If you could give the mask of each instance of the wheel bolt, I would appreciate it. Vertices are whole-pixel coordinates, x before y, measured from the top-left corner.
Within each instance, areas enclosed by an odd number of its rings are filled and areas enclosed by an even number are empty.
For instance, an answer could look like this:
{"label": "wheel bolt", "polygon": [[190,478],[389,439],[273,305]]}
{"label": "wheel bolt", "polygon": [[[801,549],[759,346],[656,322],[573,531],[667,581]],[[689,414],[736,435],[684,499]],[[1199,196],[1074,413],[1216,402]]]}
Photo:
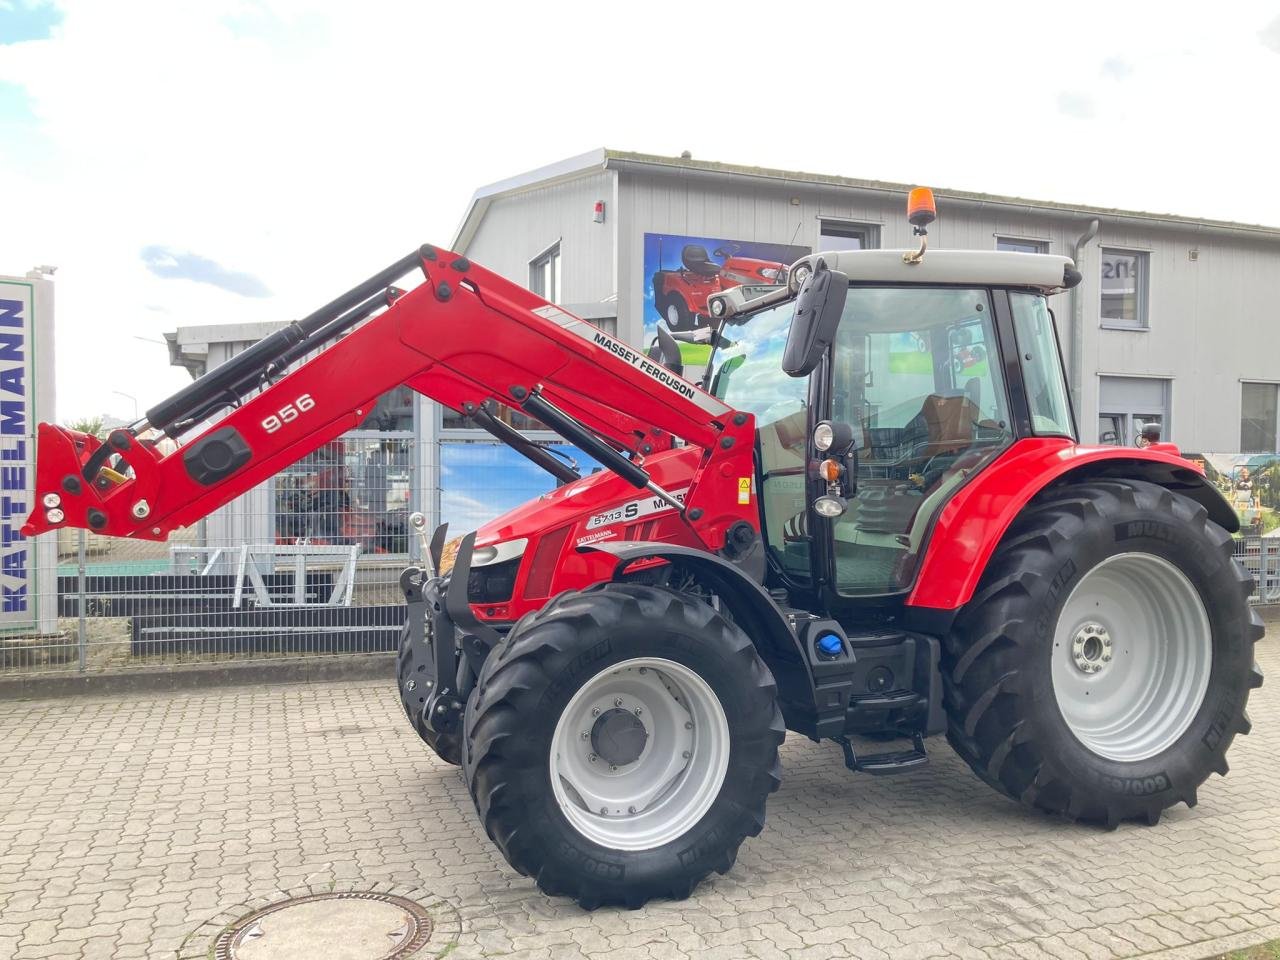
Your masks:
{"label": "wheel bolt", "polygon": [[597,761],[597,754],[591,753],[588,758],[589,762],[593,763]]}
{"label": "wheel bolt", "polygon": [[687,730],[693,730],[693,723],[690,721],[686,721],[684,724],[684,728]]}
{"label": "wheel bolt", "polygon": [[639,674],[643,675],[647,673],[647,668],[643,667],[639,668]]}
{"label": "wheel bolt", "polygon": [[602,807],[600,810],[601,815],[604,816],[608,814],[608,811],[607,807]]}
{"label": "wheel bolt", "polygon": [[1106,661],[1110,661],[1111,659],[1111,654],[1107,653],[1102,656],[1102,660],[1105,662]]}
{"label": "wheel bolt", "polygon": [[599,716],[601,712],[599,708],[592,708],[591,715],[595,717]]}
{"label": "wheel bolt", "polygon": [[590,735],[588,731],[583,731],[580,736],[583,741],[588,740]]}
{"label": "wheel bolt", "polygon": [[623,700],[620,698],[616,698],[614,702],[616,708],[621,708],[623,704]]}
{"label": "wheel bolt", "polygon": [[641,707],[637,707],[634,712],[636,716],[641,716],[643,712]]}
{"label": "wheel bolt", "polygon": [[628,814],[634,815],[637,811],[635,806],[628,806]]}
{"label": "wheel bolt", "polygon": [[690,751],[682,751],[682,758],[688,760],[691,756]]}
{"label": "wheel bolt", "polygon": [[616,772],[618,768],[616,764],[610,764],[609,768],[611,772]]}

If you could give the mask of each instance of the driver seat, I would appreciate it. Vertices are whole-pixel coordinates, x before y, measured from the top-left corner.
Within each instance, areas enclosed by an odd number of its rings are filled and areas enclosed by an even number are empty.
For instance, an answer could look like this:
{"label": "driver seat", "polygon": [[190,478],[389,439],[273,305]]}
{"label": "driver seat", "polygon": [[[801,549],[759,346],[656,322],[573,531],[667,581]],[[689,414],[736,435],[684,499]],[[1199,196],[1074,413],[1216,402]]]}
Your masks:
{"label": "driver seat", "polygon": [[958,452],[969,447],[973,441],[973,427],[978,415],[978,410],[969,395],[965,391],[947,395],[933,394],[926,398],[921,412],[928,432],[929,452],[931,456]]}
{"label": "driver seat", "polygon": [[721,265],[711,260],[705,247],[697,244],[685,245],[682,251],[682,262],[685,269],[693,274],[704,277],[714,277],[720,275]]}

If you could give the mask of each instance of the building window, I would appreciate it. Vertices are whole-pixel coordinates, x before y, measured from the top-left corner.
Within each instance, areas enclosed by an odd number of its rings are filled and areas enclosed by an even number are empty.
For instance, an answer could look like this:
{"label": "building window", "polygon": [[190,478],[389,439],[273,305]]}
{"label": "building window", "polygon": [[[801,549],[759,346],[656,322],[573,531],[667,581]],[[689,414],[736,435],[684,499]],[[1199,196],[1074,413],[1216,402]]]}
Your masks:
{"label": "building window", "polygon": [[559,303],[562,294],[561,285],[561,257],[560,244],[557,243],[530,262],[530,290],[550,303]]}
{"label": "building window", "polygon": [[1047,254],[1049,250],[1049,242],[1041,240],[1032,240],[1007,237],[996,237],[996,249],[1000,251],[1039,254]]}
{"label": "building window", "polygon": [[1169,379],[1115,376],[1101,376],[1100,381],[1098,443],[1120,446],[1134,446],[1144,427],[1153,423],[1161,428],[1161,441],[1172,441],[1169,415],[1172,385]]}
{"label": "building window", "polygon": [[879,246],[879,229],[873,225],[823,220],[820,225],[819,252],[828,251],[874,249]]}
{"label": "building window", "polygon": [[1279,385],[1272,383],[1242,383],[1241,431],[1240,453],[1274,453],[1280,450],[1277,436],[1279,424],[1277,414]]}
{"label": "building window", "polygon": [[1147,253],[1103,248],[1101,255],[1101,321],[1104,326],[1138,329],[1148,328],[1147,305],[1147,288],[1149,259]]}

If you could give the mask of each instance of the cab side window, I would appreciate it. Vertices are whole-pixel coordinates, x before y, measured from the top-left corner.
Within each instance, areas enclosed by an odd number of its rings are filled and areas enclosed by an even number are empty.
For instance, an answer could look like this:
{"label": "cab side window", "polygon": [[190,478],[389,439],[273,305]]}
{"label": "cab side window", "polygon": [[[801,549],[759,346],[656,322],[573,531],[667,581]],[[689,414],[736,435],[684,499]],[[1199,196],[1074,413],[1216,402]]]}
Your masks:
{"label": "cab side window", "polygon": [[756,315],[740,327],[728,327],[724,334],[734,342],[720,350],[710,391],[734,408],[755,415],[760,456],[757,496],[762,507],[764,534],[768,548],[784,570],[795,579],[807,579],[810,574],[805,471],[808,424],[808,378],[791,378],[782,371],[781,360],[793,310],[791,303]]}

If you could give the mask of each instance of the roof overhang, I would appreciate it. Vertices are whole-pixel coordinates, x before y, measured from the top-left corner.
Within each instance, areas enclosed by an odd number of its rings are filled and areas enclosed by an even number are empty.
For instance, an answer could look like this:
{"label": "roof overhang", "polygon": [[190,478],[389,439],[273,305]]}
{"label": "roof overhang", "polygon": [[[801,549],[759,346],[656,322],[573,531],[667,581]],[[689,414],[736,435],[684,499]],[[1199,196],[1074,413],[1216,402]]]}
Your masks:
{"label": "roof overhang", "polygon": [[[477,189],[454,237],[453,249],[464,253],[490,203],[495,199],[579,177],[605,168],[643,175],[677,175],[683,178],[718,183],[757,181],[802,191],[832,190],[904,200],[912,184],[838,176],[603,149],[598,149]],[[1095,218],[1102,224],[1149,230],[1172,231],[1199,236],[1217,236],[1280,244],[1280,228],[1175,215],[1040,200],[937,187],[933,193],[949,207],[973,210],[988,209],[1003,216],[1021,214],[1087,222]]]}
{"label": "roof overhang", "polygon": [[463,218],[455,232],[450,247],[454,252],[465,254],[486,211],[494,199],[575,179],[605,169],[609,151],[597,149],[481,187],[473,195]]}

